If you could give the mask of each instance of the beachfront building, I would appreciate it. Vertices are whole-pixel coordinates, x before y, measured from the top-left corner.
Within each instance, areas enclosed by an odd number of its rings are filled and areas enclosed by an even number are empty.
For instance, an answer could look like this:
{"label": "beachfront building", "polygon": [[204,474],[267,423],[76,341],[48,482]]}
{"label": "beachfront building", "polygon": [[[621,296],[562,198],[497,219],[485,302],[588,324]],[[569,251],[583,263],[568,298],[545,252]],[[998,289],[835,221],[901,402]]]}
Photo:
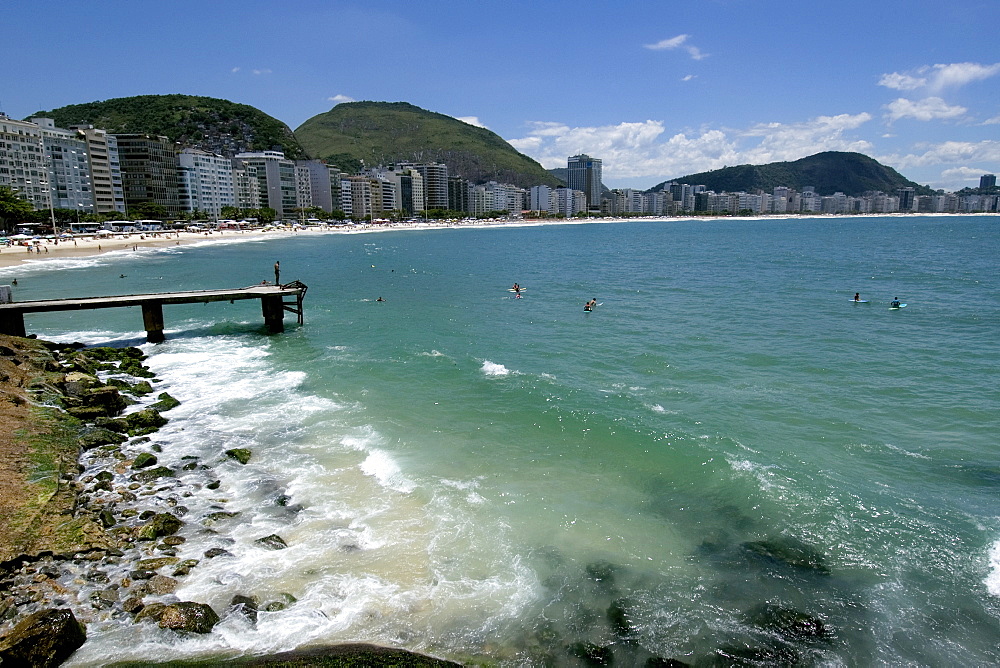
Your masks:
{"label": "beachfront building", "polygon": [[234,194],[237,208],[245,210],[255,210],[261,207],[260,185],[256,166],[250,165],[234,165],[232,172],[233,176]]}
{"label": "beachfront building", "polygon": [[470,211],[470,191],[472,184],[464,178],[456,177],[448,177],[448,209],[453,211],[466,212]]}
{"label": "beachfront building", "polygon": [[52,208],[73,210],[79,215],[94,212],[94,203],[86,144],[76,131],[56,127],[53,119],[40,117],[35,117],[30,120],[39,127],[42,136],[49,179]]}
{"label": "beachfront building", "polygon": [[302,194],[303,187],[308,189],[309,204],[305,205],[318,207],[329,213],[340,208],[340,189],[341,173],[338,168],[318,160],[295,160],[300,196],[300,202],[305,201]]}
{"label": "beachfront building", "polygon": [[585,154],[580,154],[567,159],[567,187],[584,192],[587,197],[589,210],[600,210],[602,195],[602,160]]}
{"label": "beachfront building", "polygon": [[552,191],[552,198],[549,210],[553,214],[562,216],[566,218],[570,218],[582,213],[587,213],[589,208],[587,195],[583,191],[570,188],[557,188]]}
{"label": "beachfront building", "polygon": [[419,173],[423,181],[423,189],[426,205],[423,209],[449,209],[448,186],[449,174],[447,165],[435,162],[425,163],[406,163],[397,163],[394,170],[412,169]]}
{"label": "beachfront building", "polygon": [[552,197],[553,189],[545,185],[534,186],[529,190],[528,207],[531,211],[551,212],[551,208],[553,203]]}
{"label": "beachfront building", "polygon": [[372,219],[373,215],[372,200],[372,181],[370,177],[358,175],[352,176],[344,175],[341,180],[341,210],[354,220]]}
{"label": "beachfront building", "polygon": [[95,128],[91,125],[74,125],[69,128],[75,131],[86,144],[94,206],[94,211],[100,214],[125,212],[125,203],[120,161],[116,138],[102,129]]}
{"label": "beachfront building", "polygon": [[980,183],[979,188],[982,190],[987,190],[992,189],[996,187],[996,176],[993,174],[985,174],[980,177]]}
{"label": "beachfront building", "polygon": [[115,134],[122,171],[122,180],[127,210],[139,205],[152,204],[162,206],[168,217],[178,217],[182,211],[180,202],[176,151],[175,146],[167,137],[149,134]]}
{"label": "beachfront building", "polygon": [[12,119],[0,112],[0,186],[7,186],[16,192],[37,210],[48,209],[51,203],[51,193],[49,183],[49,173],[41,130],[36,124]]}
{"label": "beachfront building", "polygon": [[299,205],[295,162],[286,158],[281,151],[241,152],[234,157],[237,166],[256,168],[262,207],[269,207],[275,211],[279,220],[293,214],[293,210]]}
{"label": "beachfront building", "polygon": [[188,148],[178,152],[179,196],[182,209],[187,212],[203,212],[215,220],[221,218],[221,208],[236,206],[236,199],[232,161],[220,155],[197,149]]}

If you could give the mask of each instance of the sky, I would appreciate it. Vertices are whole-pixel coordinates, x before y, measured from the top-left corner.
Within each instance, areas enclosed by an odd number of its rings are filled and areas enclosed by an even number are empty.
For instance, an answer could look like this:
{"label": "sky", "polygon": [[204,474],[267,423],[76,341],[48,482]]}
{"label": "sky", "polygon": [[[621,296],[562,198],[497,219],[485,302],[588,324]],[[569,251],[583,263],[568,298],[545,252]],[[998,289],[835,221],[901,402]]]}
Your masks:
{"label": "sky", "polygon": [[339,103],[353,101],[402,101],[488,128],[547,168],[565,167],[567,157],[583,152],[602,159],[605,186],[645,189],[669,179],[726,166],[794,160],[826,150],[860,151],[919,183],[948,190],[978,185],[981,174],[1000,172],[1000,0],[840,0],[824,3],[759,0],[616,1],[507,0],[503,3],[439,0],[374,2],[331,0],[171,0],[37,0],[6,3],[3,14],[6,67],[0,81],[0,110],[15,119],[67,105],[136,95],[181,93],[221,98],[254,106],[294,128]]}

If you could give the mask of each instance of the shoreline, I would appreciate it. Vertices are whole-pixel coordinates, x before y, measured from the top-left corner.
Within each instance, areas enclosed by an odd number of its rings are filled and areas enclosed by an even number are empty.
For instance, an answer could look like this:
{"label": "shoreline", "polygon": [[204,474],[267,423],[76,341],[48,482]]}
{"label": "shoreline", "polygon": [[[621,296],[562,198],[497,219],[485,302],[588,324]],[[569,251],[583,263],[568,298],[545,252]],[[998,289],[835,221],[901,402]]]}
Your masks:
{"label": "shoreline", "polygon": [[388,223],[351,225],[327,225],[290,229],[266,230],[217,230],[209,232],[169,231],[153,237],[150,233],[117,234],[101,240],[93,237],[61,240],[44,239],[39,246],[41,252],[28,252],[24,246],[0,247],[0,269],[32,265],[54,259],[83,258],[149,248],[161,248],[224,241],[281,238],[303,234],[356,234],[406,230],[422,230],[468,228],[518,227],[633,222],[685,222],[821,220],[846,219],[966,216],[1000,216],[998,213],[973,213],[957,214],[935,213],[890,213],[849,215],[831,214],[804,215],[783,214],[739,217],[735,216],[649,216],[621,218],[528,219],[500,221],[457,222],[453,221]]}

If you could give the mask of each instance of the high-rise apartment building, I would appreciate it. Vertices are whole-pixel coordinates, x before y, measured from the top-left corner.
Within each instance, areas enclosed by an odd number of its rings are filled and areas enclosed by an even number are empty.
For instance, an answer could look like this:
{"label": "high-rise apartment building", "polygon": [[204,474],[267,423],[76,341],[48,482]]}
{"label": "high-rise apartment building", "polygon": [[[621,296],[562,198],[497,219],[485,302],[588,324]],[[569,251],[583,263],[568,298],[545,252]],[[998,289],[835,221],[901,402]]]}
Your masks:
{"label": "high-rise apartment building", "polygon": [[183,212],[180,203],[176,150],[167,137],[147,134],[115,134],[122,170],[122,181],[127,209],[143,204],[155,204],[163,207],[167,215],[173,217]]}
{"label": "high-rise apartment building", "polygon": [[439,163],[400,163],[396,165],[396,169],[412,169],[418,172],[423,180],[423,192],[425,199],[424,205],[419,207],[418,210],[431,209],[445,209],[449,208],[448,189],[448,169],[446,165]]}
{"label": "high-rise apartment building", "polygon": [[[318,160],[295,160],[298,175],[300,180],[299,185],[300,189],[308,187],[309,203],[304,206],[316,206],[329,213],[340,208],[339,196],[340,184],[340,169]],[[304,194],[300,192],[300,200]]]}
{"label": "high-rise apartment building", "polygon": [[586,195],[589,209],[599,210],[601,202],[602,190],[602,160],[584,154],[568,157],[567,170],[567,188],[583,191]]}
{"label": "high-rise apartment building", "polygon": [[986,174],[981,176],[980,181],[980,189],[990,189],[996,187],[996,176],[993,174]]}
{"label": "high-rise apartment building", "polygon": [[200,211],[217,220],[221,215],[221,209],[225,207],[236,206],[236,193],[232,161],[222,156],[197,149],[188,148],[178,152],[179,196],[181,205],[184,211],[191,212]]}
{"label": "high-rise apartment building", "polygon": [[42,135],[48,172],[52,206],[56,208],[74,210],[77,214],[94,212],[94,202],[86,143],[76,131],[56,127],[53,119],[38,117],[31,119],[39,128]]}
{"label": "high-rise apartment building", "polygon": [[120,160],[115,136],[89,125],[76,125],[71,127],[86,143],[95,213],[125,213],[125,202],[122,181]]}
{"label": "high-rise apartment building", "polygon": [[51,195],[49,183],[49,175],[41,130],[36,124],[12,119],[0,112],[0,185],[9,187],[34,206],[35,210],[48,209],[51,204]]}
{"label": "high-rise apartment building", "polygon": [[239,165],[255,167],[259,184],[261,205],[275,210],[279,219],[291,216],[298,205],[298,194],[295,162],[286,158],[281,151],[263,151],[236,154],[235,159]]}

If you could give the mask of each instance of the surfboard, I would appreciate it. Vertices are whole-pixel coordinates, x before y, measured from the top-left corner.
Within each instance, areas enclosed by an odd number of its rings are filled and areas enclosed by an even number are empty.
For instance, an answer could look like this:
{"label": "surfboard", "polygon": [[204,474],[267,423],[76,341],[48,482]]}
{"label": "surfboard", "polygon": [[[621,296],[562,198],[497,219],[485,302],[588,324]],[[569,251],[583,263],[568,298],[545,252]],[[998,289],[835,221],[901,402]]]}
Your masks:
{"label": "surfboard", "polygon": [[509,292],[524,292],[528,289],[526,288],[521,288],[520,290],[516,290],[512,288],[508,289]]}
{"label": "surfboard", "polygon": [[849,301],[852,303],[869,303],[869,300],[858,300],[850,299]]}
{"label": "surfboard", "polygon": [[898,306],[890,306],[889,309],[892,310],[898,310],[898,309],[906,307],[907,305],[906,303],[902,303]]}

